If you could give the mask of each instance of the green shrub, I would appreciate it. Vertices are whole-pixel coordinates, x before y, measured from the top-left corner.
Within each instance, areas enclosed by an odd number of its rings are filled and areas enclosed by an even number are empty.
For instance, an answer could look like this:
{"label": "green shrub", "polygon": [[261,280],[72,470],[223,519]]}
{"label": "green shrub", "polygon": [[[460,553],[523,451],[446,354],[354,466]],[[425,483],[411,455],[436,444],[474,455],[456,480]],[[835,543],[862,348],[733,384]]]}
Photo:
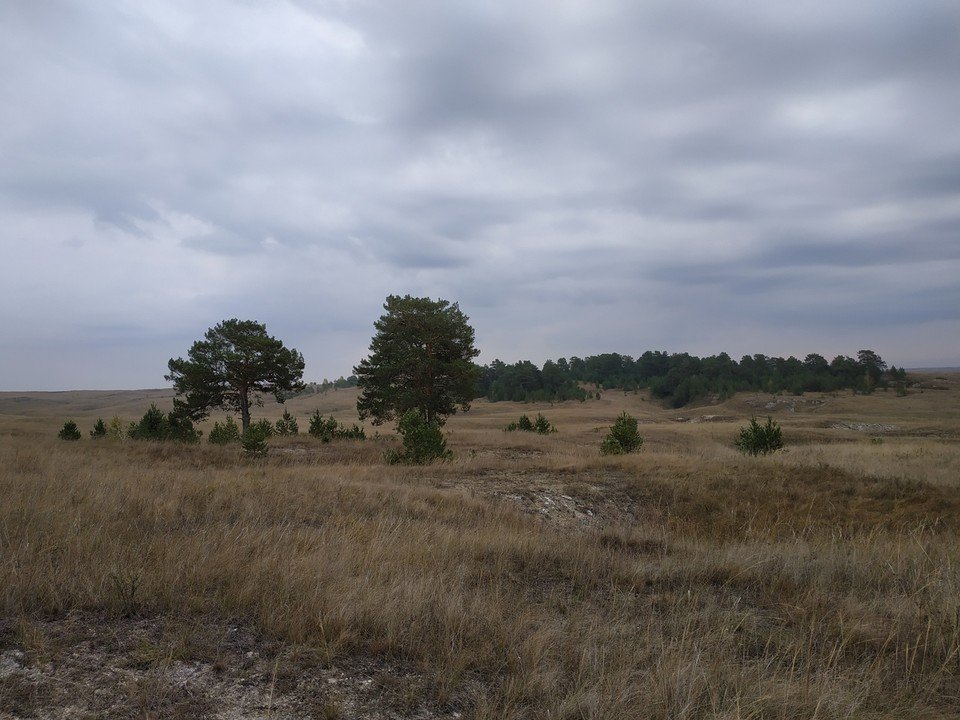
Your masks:
{"label": "green shrub", "polygon": [[215,422],[209,434],[208,441],[213,444],[223,445],[227,444],[240,442],[241,436],[239,427],[232,417],[227,417],[222,425],[219,422]]}
{"label": "green shrub", "polygon": [[334,438],[339,425],[334,417],[326,418],[318,410],[310,417],[308,433],[325,443],[330,441]]}
{"label": "green shrub", "polygon": [[153,404],[149,408],[138,422],[131,423],[127,433],[130,438],[138,440],[159,441],[172,441],[190,443],[198,442],[202,433],[195,429],[190,419],[171,412],[166,415]]}
{"label": "green shrub", "polygon": [[503,430],[507,432],[520,431],[535,432],[541,434],[548,434],[557,432],[556,428],[539,412],[536,418],[533,422],[526,414],[521,415],[518,421],[509,423]]}
{"label": "green shrub", "polygon": [[533,430],[539,434],[549,434],[557,432],[556,428],[539,412],[533,424]]}
{"label": "green shrub", "polygon": [[62,440],[73,441],[81,440],[81,434],[75,422],[70,420],[64,422],[63,426],[58,433],[58,437]]}
{"label": "green shrub", "polygon": [[298,424],[294,416],[290,414],[289,410],[285,410],[282,417],[275,423],[275,431],[278,436],[296,436],[299,432]]}
{"label": "green shrub", "polygon": [[771,453],[784,447],[781,429],[777,423],[768,415],[766,425],[761,425],[757,422],[755,417],[751,418],[750,425],[740,429],[735,445],[742,453],[754,456]]}
{"label": "green shrub", "polygon": [[427,464],[438,459],[448,459],[452,457],[452,453],[447,449],[445,440],[440,426],[434,423],[430,423],[416,410],[409,410],[400,418],[397,428],[403,443],[403,451],[388,451],[386,458],[390,464]]}
{"label": "green shrub", "polygon": [[325,418],[317,409],[310,419],[308,433],[326,443],[334,439],[345,439],[362,440],[366,438],[364,429],[355,423],[349,428],[341,424],[333,417]]}
{"label": "green shrub", "polygon": [[274,434],[274,426],[268,419],[262,419],[255,422],[251,423],[250,427],[258,427],[260,432],[266,438],[271,438]]}
{"label": "green shrub", "polygon": [[198,443],[203,432],[195,429],[192,420],[186,417],[181,416],[171,412],[167,417],[167,424],[168,428],[167,435],[165,439],[177,442],[188,443]]}
{"label": "green shrub", "polygon": [[131,423],[128,434],[132,439],[161,441],[167,438],[168,426],[167,419],[163,412],[152,403],[150,407],[144,414],[138,422]]}
{"label": "green shrub", "polygon": [[601,455],[610,455],[625,454],[625,451],[622,446],[616,438],[608,434],[601,443],[600,448]]}
{"label": "green shrub", "polygon": [[270,436],[266,431],[263,423],[260,422],[251,424],[241,437],[241,444],[245,453],[257,456],[262,456],[266,454],[267,450],[267,440]]}
{"label": "green shrub", "polygon": [[611,427],[607,435],[601,443],[600,452],[605,455],[624,454],[636,451],[642,446],[643,440],[638,431],[638,423],[637,419],[623,411]]}
{"label": "green shrub", "polygon": [[105,438],[107,435],[107,426],[102,418],[99,418],[90,433],[91,438]]}
{"label": "green shrub", "polygon": [[344,439],[359,440],[364,440],[366,437],[364,428],[354,423],[349,428],[344,425],[339,426],[336,432],[336,437]]}

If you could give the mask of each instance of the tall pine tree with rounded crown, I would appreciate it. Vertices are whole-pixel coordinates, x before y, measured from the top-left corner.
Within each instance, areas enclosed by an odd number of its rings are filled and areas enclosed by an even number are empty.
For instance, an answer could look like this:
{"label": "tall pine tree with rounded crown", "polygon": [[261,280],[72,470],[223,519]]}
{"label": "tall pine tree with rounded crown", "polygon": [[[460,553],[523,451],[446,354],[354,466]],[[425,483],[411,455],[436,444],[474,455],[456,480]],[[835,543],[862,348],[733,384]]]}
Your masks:
{"label": "tall pine tree with rounded crown", "polygon": [[251,405],[262,406],[261,393],[273,394],[279,402],[283,402],[285,393],[303,389],[302,377],[305,364],[303,357],[297,350],[286,348],[281,341],[268,335],[264,324],[249,320],[228,319],[207,330],[203,340],[195,342],[188,352],[188,359],[171,359],[168,364],[169,372],[164,379],[172,381],[178,397],[174,401],[175,413],[196,421],[203,420],[214,407],[240,412],[243,432],[249,428]]}
{"label": "tall pine tree with rounded crown", "polygon": [[357,404],[360,419],[370,418],[375,426],[400,417],[410,410],[417,410],[428,424],[440,425],[458,409],[468,410],[474,395],[479,370],[472,360],[480,353],[474,346],[474,331],[458,304],[446,300],[390,295],[384,305],[385,313],[375,323],[376,333],[371,341],[369,357],[362,360],[354,369],[360,393]]}

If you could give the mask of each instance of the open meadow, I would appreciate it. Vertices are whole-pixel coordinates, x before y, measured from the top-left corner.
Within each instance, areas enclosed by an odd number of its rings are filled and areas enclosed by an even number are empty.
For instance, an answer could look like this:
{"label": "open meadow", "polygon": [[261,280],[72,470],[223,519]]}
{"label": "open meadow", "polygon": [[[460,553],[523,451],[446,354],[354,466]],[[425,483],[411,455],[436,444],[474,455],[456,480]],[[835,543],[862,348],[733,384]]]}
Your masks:
{"label": "open meadow", "polygon": [[[479,402],[444,426],[455,459],[423,467],[387,465],[383,453],[397,444],[391,426],[366,427],[368,440],[323,443],[307,435],[272,439],[266,458],[245,458],[237,446],[163,444],[88,437],[96,418],[136,420],[152,402],[169,411],[172,390],[0,394],[0,718],[437,718],[595,720],[691,718],[960,718],[960,374],[928,374],[906,393],[771,395],[740,394],[724,402],[669,410],[636,393],[605,391],[600,399],[553,405]],[[772,416],[782,427],[786,449],[758,459],[738,454],[732,442],[751,416]],[[313,410],[356,422],[356,391],[348,389],[294,398],[286,404],[304,431]],[[622,410],[637,416],[645,445],[631,456],[601,456],[597,450],[606,430]],[[559,431],[550,435],[502,431],[508,422],[542,411]],[[56,439],[66,419],[76,420],[84,437],[76,443]],[[278,419],[283,408],[270,402],[253,416]]]}

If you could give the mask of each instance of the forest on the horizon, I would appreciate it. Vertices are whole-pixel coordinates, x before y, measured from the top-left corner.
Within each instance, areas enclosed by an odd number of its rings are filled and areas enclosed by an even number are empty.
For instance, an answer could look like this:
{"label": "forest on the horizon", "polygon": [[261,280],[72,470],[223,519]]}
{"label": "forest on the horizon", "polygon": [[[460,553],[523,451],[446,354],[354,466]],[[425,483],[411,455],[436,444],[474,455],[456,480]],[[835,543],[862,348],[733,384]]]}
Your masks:
{"label": "forest on the horizon", "polygon": [[746,355],[738,362],[725,353],[702,358],[686,353],[669,354],[663,351],[647,351],[635,359],[628,355],[613,353],[548,360],[540,367],[527,360],[509,364],[496,360],[480,369],[477,395],[492,401],[545,401],[584,400],[590,395],[584,385],[593,385],[600,389],[620,389],[626,391],[649,389],[651,396],[674,409],[711,396],[723,399],[739,391],[801,394],[805,392],[830,392],[847,389],[868,393],[892,385],[902,390],[907,380],[906,371],[890,366],[873,350],[860,350],[856,358],[840,355],[829,361],[817,353],[808,354],[802,361],[794,357],[769,357],[762,354]]}
{"label": "forest on the horizon", "polygon": [[[710,397],[724,399],[740,391],[800,394],[807,392],[831,392],[846,390],[868,393],[878,388],[905,388],[907,375],[904,369],[890,366],[873,350],[860,350],[855,358],[839,354],[831,361],[813,352],[801,360],[792,356],[785,358],[760,354],[744,355],[738,363],[726,353],[701,358],[687,353],[668,353],[664,351],[647,351],[638,357],[615,353],[547,360],[541,367],[526,359],[510,364],[497,360],[478,367],[477,397],[491,401],[556,402],[567,400],[585,400],[594,392],[584,386],[593,386],[599,390],[650,391],[651,397],[674,409]],[[306,393],[326,392],[356,386],[357,378],[352,376],[307,384]]]}

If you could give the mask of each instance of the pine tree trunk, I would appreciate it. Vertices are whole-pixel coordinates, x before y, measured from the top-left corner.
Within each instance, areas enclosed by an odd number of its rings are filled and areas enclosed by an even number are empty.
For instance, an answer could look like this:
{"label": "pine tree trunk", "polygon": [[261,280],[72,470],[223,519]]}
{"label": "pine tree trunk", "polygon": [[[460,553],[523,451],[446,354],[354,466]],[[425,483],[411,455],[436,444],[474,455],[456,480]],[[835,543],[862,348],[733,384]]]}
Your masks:
{"label": "pine tree trunk", "polygon": [[245,433],[249,427],[250,423],[250,419],[249,400],[248,395],[245,391],[241,391],[240,396],[240,405],[242,425],[242,431]]}

